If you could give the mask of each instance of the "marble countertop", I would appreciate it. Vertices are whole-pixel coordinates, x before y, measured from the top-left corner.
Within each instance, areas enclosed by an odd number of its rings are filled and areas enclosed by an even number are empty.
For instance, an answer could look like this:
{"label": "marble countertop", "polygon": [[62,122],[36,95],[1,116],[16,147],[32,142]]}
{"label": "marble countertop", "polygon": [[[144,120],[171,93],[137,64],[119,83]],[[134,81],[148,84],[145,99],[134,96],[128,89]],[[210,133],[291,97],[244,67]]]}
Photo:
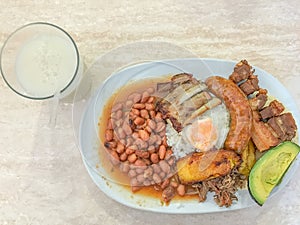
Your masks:
{"label": "marble countertop", "polygon": [[[276,0],[260,1],[225,1],[179,1],[175,0],[157,1],[75,0],[71,1],[0,1],[0,47],[12,31],[24,24],[37,21],[45,21],[59,25],[69,32],[76,42],[85,65],[88,69],[98,57],[108,54],[115,48],[140,41],[158,41],[171,43],[182,48],[198,57],[234,60],[246,59],[252,64],[264,69],[280,80],[288,89],[299,107],[300,100],[300,4],[299,0],[283,1]],[[58,108],[57,124],[54,130],[47,127],[50,111],[49,102],[33,101],[18,96],[11,91],[2,79],[0,81],[0,225],[21,224],[49,224],[53,225],[74,224],[86,225],[99,224],[124,225],[141,224],[145,225],[156,224],[222,224],[257,225],[261,224],[284,225],[293,225],[300,224],[300,171],[298,171],[282,192],[271,199],[262,207],[257,206],[242,210],[219,213],[188,215],[179,215],[157,214],[133,209],[122,205],[109,198],[97,188],[86,171],[74,138],[72,120],[72,104],[60,104]]]}

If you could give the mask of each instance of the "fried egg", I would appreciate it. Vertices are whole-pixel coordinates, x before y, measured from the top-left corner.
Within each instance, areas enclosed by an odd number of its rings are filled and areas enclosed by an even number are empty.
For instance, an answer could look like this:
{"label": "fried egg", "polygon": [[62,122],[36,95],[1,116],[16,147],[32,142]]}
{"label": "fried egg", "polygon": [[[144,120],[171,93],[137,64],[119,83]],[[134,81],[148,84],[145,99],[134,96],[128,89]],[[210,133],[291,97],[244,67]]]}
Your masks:
{"label": "fried egg", "polygon": [[222,148],[228,133],[230,121],[229,120],[229,114],[227,109],[225,105],[221,104],[207,111],[203,114],[193,120],[191,124],[188,125],[183,129],[182,134],[186,141],[198,151],[206,151],[210,150],[214,148],[218,149]]}
{"label": "fried egg", "polygon": [[183,157],[192,152],[196,152],[207,151],[211,149],[221,149],[223,146],[227,136],[229,130],[230,122],[230,116],[226,107],[223,103],[207,111],[200,116],[194,119],[191,123],[184,127],[182,131],[178,133],[172,126],[171,123],[168,123],[166,132],[168,145],[173,147],[173,152],[177,159]]}

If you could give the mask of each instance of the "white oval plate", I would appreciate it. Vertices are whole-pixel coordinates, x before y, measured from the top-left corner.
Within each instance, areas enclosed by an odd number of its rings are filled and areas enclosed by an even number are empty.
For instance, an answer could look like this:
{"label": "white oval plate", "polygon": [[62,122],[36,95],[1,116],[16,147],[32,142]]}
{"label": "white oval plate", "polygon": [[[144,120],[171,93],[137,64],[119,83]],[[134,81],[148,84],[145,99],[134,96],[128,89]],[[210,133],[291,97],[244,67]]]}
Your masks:
{"label": "white oval plate", "polygon": [[[217,212],[233,210],[245,208],[256,204],[252,199],[247,190],[238,190],[237,195],[239,200],[227,208],[223,207],[221,208],[214,202],[212,193],[208,195],[208,199],[203,203],[199,203],[196,199],[192,200],[172,200],[168,206],[162,204],[160,200],[153,197],[148,197],[144,195],[134,194],[127,188],[108,179],[106,171],[101,166],[97,152],[100,145],[98,137],[98,120],[106,101],[110,98],[111,94],[130,80],[136,80],[148,77],[161,76],[168,74],[175,74],[183,71],[192,74],[197,78],[203,80],[209,76],[216,75],[227,77],[232,73],[234,67],[237,62],[214,59],[177,59],[173,60],[167,60],[156,62],[148,62],[134,65],[126,68],[113,74],[104,82],[106,85],[101,85],[94,96],[89,101],[80,123],[79,134],[79,143],[84,163],[88,172],[95,183],[106,195],[120,203],[133,208],[163,213],[174,213],[178,214],[191,213],[200,213]],[[268,89],[270,95],[275,96],[293,115],[299,128],[299,113],[296,104],[284,86],[275,78],[260,68],[255,67],[255,73],[259,78],[259,83],[260,87]],[[279,192],[287,183],[291,179],[299,164],[299,154],[279,186],[274,189],[271,196]]]}

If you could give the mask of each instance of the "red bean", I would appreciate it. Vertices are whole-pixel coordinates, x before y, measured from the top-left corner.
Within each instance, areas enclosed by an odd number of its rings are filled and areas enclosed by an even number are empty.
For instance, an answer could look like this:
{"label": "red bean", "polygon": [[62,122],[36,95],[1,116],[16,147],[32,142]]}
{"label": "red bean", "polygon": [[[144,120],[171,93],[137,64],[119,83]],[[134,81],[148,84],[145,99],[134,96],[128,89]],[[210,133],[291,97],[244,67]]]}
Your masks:
{"label": "red bean", "polygon": [[170,149],[169,148],[166,152],[165,158],[168,159],[173,155],[173,151]]}
{"label": "red bean", "polygon": [[110,117],[107,122],[107,129],[113,129],[112,121]]}
{"label": "red bean", "polygon": [[[155,148],[154,145],[150,145],[148,148],[148,152],[151,154],[155,152]],[[151,138],[151,137],[150,136],[150,138]]]}
{"label": "red bean", "polygon": [[159,158],[158,154],[154,153],[152,155],[151,153],[150,159],[153,164],[155,164],[159,162]]}
{"label": "red bean", "polygon": [[152,164],[151,166],[153,169],[154,173],[158,173],[157,174],[161,172],[161,168],[156,164]]}
{"label": "red bean", "polygon": [[160,168],[161,166],[162,171],[166,173],[167,174],[171,173],[170,172],[170,166],[165,160],[161,160],[159,163]]}
{"label": "red bean", "polygon": [[131,169],[128,171],[128,176],[131,178],[135,177],[137,174],[135,170]]}
{"label": "red bean", "polygon": [[137,157],[135,153],[133,153],[129,155],[128,158],[127,158],[130,163],[134,163],[137,159]]}
{"label": "red bean", "polygon": [[138,132],[140,137],[143,141],[148,141],[150,136],[149,137],[149,133],[147,131],[143,130],[139,130]]}
{"label": "red bean", "polygon": [[147,151],[140,150],[136,150],[135,154],[139,157],[142,158],[149,158],[150,153]]}
{"label": "red bean", "polygon": [[122,110],[119,110],[117,111],[116,112],[115,118],[118,120],[121,119],[123,114]]}
{"label": "red bean", "polygon": [[130,169],[130,167],[128,163],[129,162],[125,162],[120,164],[120,168],[121,172],[126,173],[128,173]]}
{"label": "red bean", "polygon": [[166,126],[164,122],[158,122],[156,125],[156,127],[155,131],[158,133],[162,132],[165,128],[165,126]]}
{"label": "red bean", "polygon": [[129,137],[127,137],[126,141],[126,145],[127,147],[132,145],[133,143],[133,138]]}
{"label": "red bean", "polygon": [[[155,142],[156,144],[156,135],[151,134],[148,141],[149,145],[153,145]],[[153,147],[154,147],[155,146],[153,146]]]}
{"label": "red bean", "polygon": [[161,171],[159,174],[159,175],[161,178],[165,178],[166,175],[165,172]]}
{"label": "red bean", "polygon": [[149,126],[146,126],[145,129],[149,134],[153,131],[152,130]]}
{"label": "red bean", "polygon": [[150,120],[147,121],[149,127],[153,130],[157,129],[156,128],[156,122],[155,121],[150,119]]}
{"label": "red bean", "polygon": [[155,108],[154,104],[150,103],[145,103],[145,108],[149,111],[156,109]]}
{"label": "red bean", "polygon": [[137,176],[137,180],[141,185],[143,183],[145,179],[143,175],[144,174],[140,174]]}
{"label": "red bean", "polygon": [[150,178],[151,177],[153,173],[153,169],[150,167],[148,167],[148,168],[144,170],[144,178]]}
{"label": "red bean", "polygon": [[134,120],[134,124],[139,125],[143,125],[145,123],[145,119],[144,119],[141,117],[136,117]]}
{"label": "red bean", "polygon": [[172,187],[177,188],[178,187],[178,183],[175,181],[171,181],[170,184]]}
{"label": "red bean", "polygon": [[118,142],[114,141],[107,142],[107,140],[104,144],[105,147],[109,149],[112,149],[117,147],[117,143]]}
{"label": "red bean", "polygon": [[107,129],[105,133],[105,140],[109,142],[113,140],[113,130],[109,129]]}
{"label": "red bean", "polygon": [[138,93],[137,92],[133,98],[133,102],[135,103],[140,101],[141,99],[141,94]]}
{"label": "red bean", "polygon": [[148,119],[149,118],[149,114],[147,110],[144,109],[143,108],[140,112],[141,117],[145,119]]}
{"label": "red bean", "polygon": [[143,103],[147,102],[150,96],[150,95],[146,90],[144,93],[143,91],[141,102]]}
{"label": "red bean", "polygon": [[117,135],[119,139],[124,139],[126,137],[126,133],[124,131],[120,126],[117,131]]}
{"label": "red bean", "polygon": [[159,112],[157,112],[157,114],[155,116],[156,119],[162,119],[162,114]]}
{"label": "red bean", "polygon": [[125,146],[121,143],[119,142],[117,145],[116,150],[119,154],[123,153],[125,149]]}
{"label": "red bean", "polygon": [[125,161],[127,160],[128,154],[127,156],[126,152],[123,152],[120,156],[120,161],[124,162]]}
{"label": "red bean", "polygon": [[155,118],[156,114],[154,110],[150,110],[149,112],[150,118]]}
{"label": "red bean", "polygon": [[179,184],[177,188],[177,192],[179,194],[177,195],[184,196],[186,192],[185,190],[185,186],[183,184]]}
{"label": "red bean", "polygon": [[127,108],[131,108],[133,104],[133,101],[131,100],[127,100],[125,104]]}
{"label": "red bean", "polygon": [[133,108],[137,109],[141,110],[139,109],[143,109],[147,106],[145,104],[141,103],[135,103],[133,106]]}
{"label": "red bean", "polygon": [[139,159],[137,159],[134,164],[136,166],[141,167],[146,166],[145,162],[143,160]]}
{"label": "red bean", "polygon": [[133,115],[135,115],[139,116],[140,114],[140,110],[133,108],[132,107],[131,111]]}
{"label": "red bean", "polygon": [[139,138],[139,136],[138,132],[133,132],[132,135],[133,138],[135,139]]}
{"label": "red bean", "polygon": [[151,184],[152,183],[148,180],[145,180],[143,183],[144,186],[150,186]]}
{"label": "red bean", "polygon": [[159,157],[161,160],[165,158],[166,152],[166,147],[164,145],[160,145],[158,153],[159,155]]}
{"label": "red bean", "polygon": [[132,134],[132,130],[128,123],[126,122],[124,122],[122,127],[124,132],[127,136]]}
{"label": "red bean", "polygon": [[153,103],[155,99],[152,95],[151,98],[150,96],[147,102],[149,103]]}
{"label": "red bean", "polygon": [[129,146],[128,149],[127,147],[125,151],[127,155],[129,155],[133,153],[134,153],[137,148],[133,146]]}
{"label": "red bean", "polygon": [[140,167],[136,167],[135,171],[136,171],[137,174],[141,174],[144,173],[144,168]]}
{"label": "red bean", "polygon": [[115,165],[117,165],[119,162],[119,156],[117,152],[113,151],[110,152],[111,158],[111,162]]}
{"label": "red bean", "polygon": [[156,173],[154,173],[152,178],[155,183],[161,183],[161,181],[162,181],[160,176]]}
{"label": "red bean", "polygon": [[155,90],[153,87],[149,87],[148,89],[147,87],[147,91],[149,94],[153,94]]}

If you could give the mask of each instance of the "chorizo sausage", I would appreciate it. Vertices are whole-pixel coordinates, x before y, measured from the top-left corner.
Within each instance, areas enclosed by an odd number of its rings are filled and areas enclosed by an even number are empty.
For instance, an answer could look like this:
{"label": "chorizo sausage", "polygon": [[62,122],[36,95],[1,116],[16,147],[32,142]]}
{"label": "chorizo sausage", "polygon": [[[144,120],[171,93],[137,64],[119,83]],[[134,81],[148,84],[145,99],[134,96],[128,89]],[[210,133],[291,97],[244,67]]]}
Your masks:
{"label": "chorizo sausage", "polygon": [[230,117],[230,128],[226,139],[224,145],[225,149],[237,151],[239,153],[246,147],[249,141],[251,135],[252,121],[252,112],[248,101],[245,95],[238,87],[234,82],[228,79],[221,77],[217,76],[213,76],[208,78],[205,82],[211,92],[215,95],[223,100],[226,106],[229,111]]}

